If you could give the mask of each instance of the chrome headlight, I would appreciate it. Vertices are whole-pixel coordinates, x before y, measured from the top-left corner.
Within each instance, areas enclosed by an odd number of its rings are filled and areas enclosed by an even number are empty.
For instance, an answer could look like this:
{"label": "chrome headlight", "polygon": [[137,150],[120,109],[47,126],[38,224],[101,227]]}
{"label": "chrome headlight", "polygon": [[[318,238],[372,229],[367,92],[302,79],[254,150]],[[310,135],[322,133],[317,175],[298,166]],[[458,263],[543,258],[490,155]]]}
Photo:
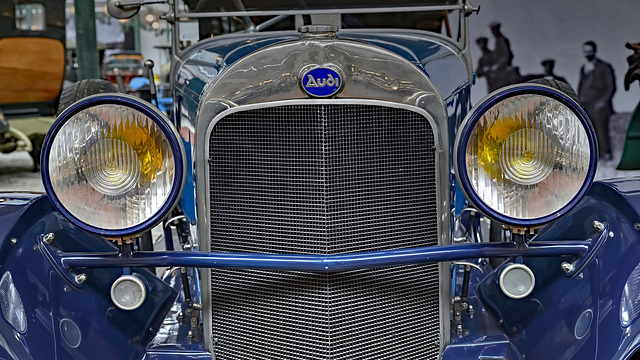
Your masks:
{"label": "chrome headlight", "polygon": [[117,94],[100,94],[83,99],[72,105],[60,115],[52,127],[44,142],[42,158],[42,172],[44,186],[55,207],[75,224],[87,230],[107,236],[123,236],[142,232],[160,220],[171,210],[179,196],[184,182],[185,154],[177,132],[163,114],[149,104],[129,95]]}
{"label": "chrome headlight", "polygon": [[515,226],[532,227],[551,221],[571,209],[584,195],[592,183],[596,168],[597,150],[595,134],[588,118],[578,104],[563,93],[547,86],[532,84],[521,84],[501,89],[489,95],[473,108],[464,121],[457,136],[454,149],[456,176],[467,197],[480,211],[501,222]]}

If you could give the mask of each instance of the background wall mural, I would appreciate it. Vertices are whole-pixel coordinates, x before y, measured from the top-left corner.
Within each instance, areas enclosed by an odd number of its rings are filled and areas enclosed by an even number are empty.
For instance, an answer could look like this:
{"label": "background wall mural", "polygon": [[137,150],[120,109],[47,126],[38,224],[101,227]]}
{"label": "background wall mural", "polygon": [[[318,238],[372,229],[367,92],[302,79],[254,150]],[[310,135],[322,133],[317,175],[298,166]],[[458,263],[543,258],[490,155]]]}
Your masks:
{"label": "background wall mural", "polygon": [[[629,69],[635,61],[633,44],[640,42],[640,23],[638,19],[640,4],[637,0],[620,0],[613,2],[570,0],[555,1],[551,0],[511,0],[507,1],[475,1],[474,5],[481,5],[480,13],[471,17],[470,24],[472,37],[470,44],[476,72],[476,85],[472,94],[472,103],[477,102],[494,89],[509,84],[542,77],[565,81],[577,92],[583,106],[591,118],[598,135],[600,161],[597,178],[604,178],[640,174],[640,160],[629,162],[628,155],[631,151],[640,152],[640,143],[627,142],[626,165],[620,163],[627,133],[633,112],[640,100],[640,82],[628,83],[634,79]],[[637,117],[640,126],[640,113]]]}

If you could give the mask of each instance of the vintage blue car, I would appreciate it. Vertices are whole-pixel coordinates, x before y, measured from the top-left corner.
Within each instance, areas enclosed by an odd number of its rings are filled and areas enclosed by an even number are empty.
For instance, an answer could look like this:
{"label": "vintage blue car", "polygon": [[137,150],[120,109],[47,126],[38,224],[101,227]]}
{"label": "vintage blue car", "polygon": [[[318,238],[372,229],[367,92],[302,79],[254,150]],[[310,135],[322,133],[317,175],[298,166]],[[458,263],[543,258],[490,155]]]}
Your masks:
{"label": "vintage blue car", "polygon": [[[0,193],[0,359],[427,359],[432,360],[637,359],[640,345],[640,179],[593,182],[598,150],[592,125],[571,93],[559,83],[512,85],[492,93],[471,109],[470,95],[473,83],[467,19],[476,9],[464,0],[401,1],[392,5],[382,1],[175,1],[165,18],[173,24],[173,118],[132,96],[115,93],[96,94],[76,101],[59,115],[44,143],[41,162],[46,194]],[[111,0],[107,6],[115,17],[133,16],[139,9],[141,1]],[[163,225],[164,249],[153,249],[141,241],[158,222]]]}

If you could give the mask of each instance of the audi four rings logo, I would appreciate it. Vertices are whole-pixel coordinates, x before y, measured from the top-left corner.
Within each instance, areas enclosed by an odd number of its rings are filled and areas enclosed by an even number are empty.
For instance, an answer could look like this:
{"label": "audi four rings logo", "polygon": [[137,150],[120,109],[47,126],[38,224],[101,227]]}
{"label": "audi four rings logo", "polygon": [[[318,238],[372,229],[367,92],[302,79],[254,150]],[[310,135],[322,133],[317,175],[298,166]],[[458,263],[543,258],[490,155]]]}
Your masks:
{"label": "audi four rings logo", "polygon": [[324,67],[318,67],[305,72],[300,76],[302,89],[308,94],[315,97],[329,97],[334,95],[340,91],[342,87],[342,77],[338,72],[332,69]]}

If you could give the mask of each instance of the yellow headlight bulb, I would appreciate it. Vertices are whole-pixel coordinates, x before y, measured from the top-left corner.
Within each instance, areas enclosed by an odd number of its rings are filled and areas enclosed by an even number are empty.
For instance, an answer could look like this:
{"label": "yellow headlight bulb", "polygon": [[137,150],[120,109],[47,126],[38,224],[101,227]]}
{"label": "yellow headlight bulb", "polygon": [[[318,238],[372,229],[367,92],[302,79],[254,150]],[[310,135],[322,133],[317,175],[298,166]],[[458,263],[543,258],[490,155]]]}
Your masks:
{"label": "yellow headlight bulb", "polygon": [[155,181],[158,173],[163,167],[162,135],[150,119],[130,111],[124,111],[115,107],[98,110],[97,115],[109,126],[102,133],[99,139],[88,151],[82,160],[85,167],[85,175],[89,184],[98,191],[106,195],[117,195],[126,193],[136,186],[144,187]]}
{"label": "yellow headlight bulb", "polygon": [[83,161],[85,164],[85,173],[88,183],[94,188],[104,194],[111,195],[116,195],[123,194],[130,190],[139,182],[140,176],[140,163],[136,151],[125,142],[115,139],[103,139],[90,148]]}
{"label": "yellow headlight bulb", "polygon": [[515,132],[504,141],[500,154],[500,164],[506,177],[519,184],[526,185],[533,185],[543,180],[552,172],[555,159],[555,148],[548,136],[536,129],[526,128]]}
{"label": "yellow headlight bulb", "polygon": [[526,128],[526,121],[518,114],[502,114],[496,111],[489,111],[483,118],[475,130],[477,133],[477,143],[470,143],[471,148],[469,150],[473,152],[477,151],[478,161],[479,165],[483,168],[485,174],[489,175],[491,179],[499,179],[503,178],[503,170],[501,164],[501,158],[503,150],[503,144],[519,130]]}

